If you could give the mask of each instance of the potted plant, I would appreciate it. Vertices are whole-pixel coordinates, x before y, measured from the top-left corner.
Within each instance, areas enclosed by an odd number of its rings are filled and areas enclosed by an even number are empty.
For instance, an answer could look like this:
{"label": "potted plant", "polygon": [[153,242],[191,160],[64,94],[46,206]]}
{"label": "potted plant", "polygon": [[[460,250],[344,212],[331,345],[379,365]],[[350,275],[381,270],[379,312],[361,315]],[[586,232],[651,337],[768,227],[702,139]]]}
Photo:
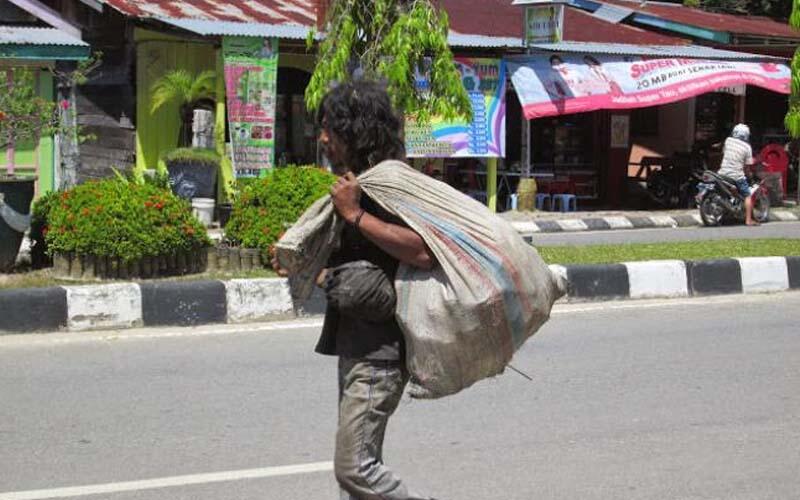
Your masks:
{"label": "potted plant", "polygon": [[0,71],[0,149],[6,149],[6,173],[0,175],[0,271],[6,271],[14,265],[24,233],[30,222],[30,208],[34,193],[35,175],[21,175],[15,172],[15,147],[23,143],[37,143],[41,135],[48,135],[57,131],[60,125],[58,104],[38,96],[34,71],[28,68],[5,68]]}
{"label": "potted plant", "polygon": [[221,161],[220,155],[214,149],[188,148],[177,148],[162,155],[162,160],[166,167],[173,192],[179,197],[189,200],[196,198],[215,198],[217,175]]}
{"label": "potted plant", "polygon": [[181,123],[178,146],[186,147],[191,146],[193,113],[195,108],[199,108],[213,110],[213,105],[216,92],[216,75],[214,71],[203,71],[195,76],[185,69],[179,69],[168,72],[156,81],[151,88],[151,113],[155,113],[164,106],[173,103],[178,105]]}

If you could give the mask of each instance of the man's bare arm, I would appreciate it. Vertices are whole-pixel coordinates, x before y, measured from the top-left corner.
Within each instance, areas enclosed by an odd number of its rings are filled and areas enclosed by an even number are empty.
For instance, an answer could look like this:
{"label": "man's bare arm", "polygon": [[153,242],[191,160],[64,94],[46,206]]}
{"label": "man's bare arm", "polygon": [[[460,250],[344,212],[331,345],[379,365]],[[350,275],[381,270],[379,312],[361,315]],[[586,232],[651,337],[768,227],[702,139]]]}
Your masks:
{"label": "man's bare arm", "polygon": [[[368,213],[364,212],[361,216],[358,224],[358,228],[364,236],[388,254],[402,262],[423,269],[431,269],[435,262],[433,255],[421,237],[411,229],[395,224],[384,221]],[[348,221],[352,224],[356,221]]]}
{"label": "man's bare arm", "polygon": [[431,269],[435,263],[435,259],[421,237],[412,230],[402,226],[384,221],[362,210],[359,204],[361,190],[358,181],[352,173],[348,173],[340,177],[331,189],[332,201],[337,211],[348,223],[356,225],[363,235],[389,255],[404,263],[424,269]]}

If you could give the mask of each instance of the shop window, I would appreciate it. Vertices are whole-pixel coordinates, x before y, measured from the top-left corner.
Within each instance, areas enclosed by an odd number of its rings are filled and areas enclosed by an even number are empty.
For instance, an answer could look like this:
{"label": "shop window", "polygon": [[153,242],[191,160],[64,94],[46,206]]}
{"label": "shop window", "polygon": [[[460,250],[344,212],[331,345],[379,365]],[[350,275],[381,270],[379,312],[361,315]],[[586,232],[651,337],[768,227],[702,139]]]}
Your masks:
{"label": "shop window", "polygon": [[659,135],[659,107],[634,108],[630,113],[631,119],[631,135],[637,137],[651,137]]}

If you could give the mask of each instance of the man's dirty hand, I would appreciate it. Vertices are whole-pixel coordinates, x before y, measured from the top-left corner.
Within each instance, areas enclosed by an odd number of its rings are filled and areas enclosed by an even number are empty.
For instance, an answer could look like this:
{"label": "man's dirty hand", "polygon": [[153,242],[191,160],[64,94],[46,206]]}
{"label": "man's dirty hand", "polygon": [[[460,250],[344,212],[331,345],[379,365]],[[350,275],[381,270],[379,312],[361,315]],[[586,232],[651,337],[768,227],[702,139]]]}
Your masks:
{"label": "man's dirty hand", "polygon": [[271,266],[278,276],[285,277],[289,275],[288,271],[280,267],[279,262],[278,264],[277,256],[273,256],[271,260]]}
{"label": "man's dirty hand", "polygon": [[333,204],[338,214],[346,221],[352,224],[360,211],[360,204],[361,190],[360,185],[355,175],[351,172],[347,172],[346,174],[340,177],[330,190]]}

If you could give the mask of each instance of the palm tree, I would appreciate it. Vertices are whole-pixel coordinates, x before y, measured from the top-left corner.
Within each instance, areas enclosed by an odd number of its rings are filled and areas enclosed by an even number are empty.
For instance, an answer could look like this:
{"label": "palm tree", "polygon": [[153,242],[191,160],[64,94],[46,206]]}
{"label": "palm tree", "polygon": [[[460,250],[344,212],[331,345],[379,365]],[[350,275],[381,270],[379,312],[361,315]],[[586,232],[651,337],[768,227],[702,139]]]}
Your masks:
{"label": "palm tree", "polygon": [[187,147],[191,145],[191,125],[193,117],[193,109],[203,101],[214,101],[216,86],[216,73],[210,70],[201,72],[197,75],[192,75],[189,71],[181,69],[168,72],[156,81],[151,88],[151,113],[154,113],[162,107],[170,103],[177,103],[179,107],[181,126],[178,146]]}

